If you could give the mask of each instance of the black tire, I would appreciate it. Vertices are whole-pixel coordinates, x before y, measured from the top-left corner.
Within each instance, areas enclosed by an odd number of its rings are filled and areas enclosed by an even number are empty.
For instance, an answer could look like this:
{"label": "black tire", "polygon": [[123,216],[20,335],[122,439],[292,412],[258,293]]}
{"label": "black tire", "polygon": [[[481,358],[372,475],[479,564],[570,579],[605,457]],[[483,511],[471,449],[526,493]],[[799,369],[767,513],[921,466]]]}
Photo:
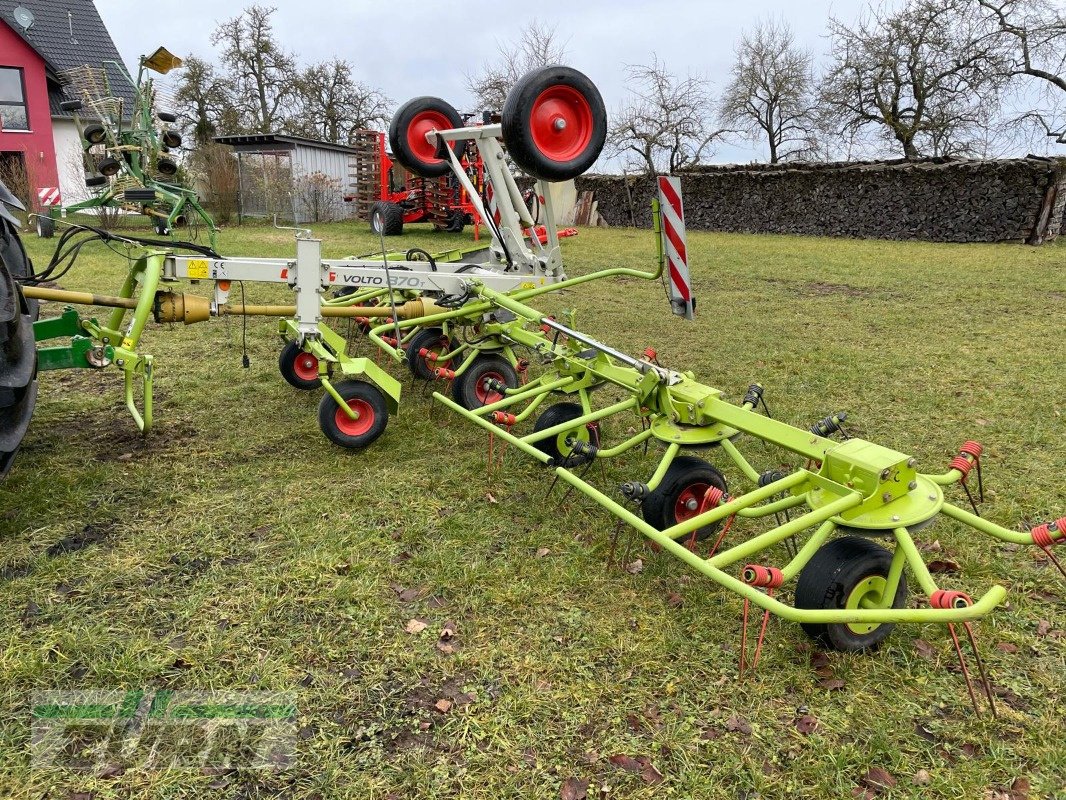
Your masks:
{"label": "black tire", "polygon": [[100,124],[89,124],[83,129],[82,134],[83,139],[91,145],[95,145],[103,143],[106,138],[106,130],[104,126]]}
{"label": "black tire", "polygon": [[444,229],[447,233],[462,233],[465,227],[466,221],[466,215],[461,209],[452,209],[448,215],[448,222]]}
{"label": "black tire", "polygon": [[388,421],[388,412],[384,397],[378,388],[364,381],[350,380],[335,384],[336,391],[361,415],[359,420],[349,420],[330,393],[323,395],[319,408],[319,424],[323,432],[333,443],[348,449],[361,449],[367,447],[383,433]]}
{"label": "black tire", "polygon": [[182,146],[183,140],[180,134],[174,131],[164,131],[161,136],[161,143],[165,148],[176,149]]}
{"label": "black tire", "polygon": [[406,351],[408,365],[414,377],[423,380],[432,380],[436,377],[434,371],[438,368],[449,368],[451,361],[428,361],[419,354],[421,349],[425,348],[438,353],[449,352],[457,347],[457,343],[448,339],[439,327],[423,328],[410,341]]}
{"label": "black tire", "polygon": [[179,168],[176,162],[169,158],[161,157],[156,161],[156,170],[162,175],[166,177],[171,177],[177,174]]}
{"label": "black tire", "polygon": [[22,265],[13,263],[12,254],[23,252],[16,229],[5,220],[0,219],[0,478],[4,477],[9,470],[30,423],[37,397],[37,357],[30,309],[15,278]]}
{"label": "black tire", "polygon": [[[704,460],[693,456],[678,456],[672,462],[659,486],[644,499],[641,508],[643,519],[658,530],[665,530],[695,515],[708,487],[715,486],[723,492],[727,492],[727,483],[721,472]],[[697,530],[696,535],[697,540],[703,540],[717,531],[721,523],[717,522]],[[698,505],[691,507],[693,501]]]}
{"label": "black tire", "polygon": [[121,162],[116,159],[109,157],[104,157],[97,163],[97,168],[103,177],[111,177],[117,174],[121,171]]}
{"label": "black tire", "polygon": [[474,410],[502,399],[502,395],[497,391],[486,386],[485,381],[491,379],[501,381],[509,388],[518,388],[519,382],[515,368],[503,357],[496,355],[480,355],[472,363],[466,371],[454,380],[452,390],[454,400],[468,410]]}
{"label": "black tire", "polygon": [[36,230],[38,238],[47,239],[53,238],[55,230],[55,224],[53,218],[43,215],[36,216]]}
{"label": "black tire", "polygon": [[[455,108],[442,99],[434,97],[418,97],[409,101],[399,108],[392,118],[389,129],[389,143],[394,159],[413,174],[426,178],[440,177],[451,172],[450,160],[439,158],[436,154],[436,147],[425,139],[425,134],[432,129],[458,128],[463,126],[462,118]],[[452,142],[448,145],[459,154],[464,147],[463,143]]]}
{"label": "black tire", "polygon": [[94,175],[86,178],[85,181],[86,188],[100,188],[108,185],[109,180],[106,176],[100,175]]}
{"label": "black tire", "polygon": [[397,204],[383,201],[377,201],[370,207],[369,218],[371,230],[376,234],[388,236],[402,235],[404,222],[402,207]]}
{"label": "black tire", "polygon": [[[593,423],[592,427],[582,424],[553,438],[536,442],[534,446],[558,462],[563,460],[573,449],[565,443],[567,438],[574,438],[589,442],[598,447],[600,440],[600,429],[598,423]],[[579,404],[565,402],[555,404],[546,409],[538,418],[534,426],[535,433],[579,418],[585,414]]]}
{"label": "black tire", "polygon": [[156,114],[159,120],[165,123],[172,124],[177,122],[177,116],[174,112],[161,111]]}
{"label": "black tire", "polygon": [[[16,280],[31,278],[36,274],[31,260],[18,233],[18,228],[5,219],[0,219],[0,259]],[[37,320],[39,316],[39,301],[35,299],[28,299],[23,296],[22,301],[31,322]]]}
{"label": "black tire", "polygon": [[521,169],[531,176],[549,181],[563,181],[575,178],[588,170],[600,155],[606,139],[607,127],[606,110],[601,95],[590,79],[582,73],[569,67],[556,65],[538,68],[524,75],[508,93],[502,113],[502,138],[510,156]]}
{"label": "black tire", "polygon": [[[796,608],[815,609],[845,609],[848,598],[867,580],[887,577],[892,560],[892,552],[866,538],[846,536],[837,538],[821,547],[800,573],[795,594]],[[889,635],[895,625],[887,623],[871,626],[861,626],[861,631],[848,624],[805,624],[800,625],[808,635],[826,645],[845,652],[855,652],[877,648]],[[892,607],[901,609],[906,603],[908,591],[905,576],[901,575],[900,583]]]}
{"label": "black tire", "polygon": [[169,236],[171,232],[167,219],[153,215],[152,216],[152,222],[155,233],[160,236]]}
{"label": "black tire", "polygon": [[318,388],[321,384],[318,376],[319,365],[317,357],[305,351],[295,342],[288,342],[279,355],[279,371],[288,384],[297,389],[308,391]]}

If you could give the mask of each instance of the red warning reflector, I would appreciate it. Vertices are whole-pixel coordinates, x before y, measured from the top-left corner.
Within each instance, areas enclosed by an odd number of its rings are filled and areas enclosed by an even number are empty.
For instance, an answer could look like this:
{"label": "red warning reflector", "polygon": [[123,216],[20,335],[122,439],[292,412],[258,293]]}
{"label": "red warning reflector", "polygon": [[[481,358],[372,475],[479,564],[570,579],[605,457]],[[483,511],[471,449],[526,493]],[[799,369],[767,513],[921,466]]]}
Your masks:
{"label": "red warning reflector", "polygon": [[659,176],[658,181],[661,230],[660,238],[669,279],[668,283],[672,310],[676,314],[690,320],[694,318],[695,301],[692,292],[688,263],[683,203],[679,178],[671,176]]}

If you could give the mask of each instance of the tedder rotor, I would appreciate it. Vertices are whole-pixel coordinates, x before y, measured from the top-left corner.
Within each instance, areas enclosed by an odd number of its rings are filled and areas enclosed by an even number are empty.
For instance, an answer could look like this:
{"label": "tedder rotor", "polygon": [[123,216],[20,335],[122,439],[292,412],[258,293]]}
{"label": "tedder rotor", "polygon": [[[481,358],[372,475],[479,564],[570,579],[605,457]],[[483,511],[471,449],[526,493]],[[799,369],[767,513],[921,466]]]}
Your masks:
{"label": "tedder rotor", "polygon": [[[537,193],[550,203],[546,182],[577,177],[597,160],[606,136],[606,115],[600,94],[586,76],[565,66],[540,67],[519,80],[508,95],[499,124],[447,128],[450,106],[434,98],[421,98],[415,112],[392,126],[405,145],[395,149],[407,170],[428,177],[450,168],[491,230],[491,244],[475,256],[463,251],[435,256],[419,251],[373,259],[321,260],[320,241],[300,235],[295,259],[224,258],[206,247],[189,255],[152,249],[136,260],[118,298],[82,297],[27,286],[27,297],[117,306],[104,326],[73,313],[38,323],[40,334],[75,335],[71,345],[41,350],[41,368],[114,362],[126,370],[127,402],[146,431],[151,417],[133,408],[131,381],[139,373],[150,398],[151,359],[135,352],[147,319],[190,323],[226,313],[283,315],[281,373],[297,389],[325,388],[318,417],[325,435],[339,445],[359,450],[377,439],[400,402],[400,382],[368,358],[349,355],[346,341],[325,324],[333,316],[355,317],[375,346],[418,378],[449,387],[433,394],[436,402],[551,470],[559,480],[695,571],[742,597],[745,606],[740,670],[747,668],[747,612],[752,603],[764,612],[751,666],[757,664],[769,614],[793,621],[825,645],[850,652],[876,648],[899,623],[947,623],[962,662],[957,623],[971,640],[990,706],[993,701],[969,624],[1004,601],[1005,587],[994,584],[978,598],[938,584],[915,543],[915,532],[942,519],[997,540],[1043,548],[1057,565],[1051,548],[1066,539],[1066,517],[1020,533],[980,517],[970,487],[975,473],[980,494],[982,446],[966,441],[944,471],[921,471],[916,456],[846,434],[843,414],[831,415],[804,430],[769,417],[760,383],[752,382],[739,405],[691,373],[663,366],[652,349],[637,358],[533,308],[536,298],[589,282],[621,277],[668,281],[672,312],[690,319],[696,311],[684,257],[683,211],[677,179],[662,178],[656,216],[660,258],[656,270],[619,267],[567,278],[550,207],[546,245],[529,233],[534,225],[504,155],[537,181]],[[657,461],[617,486],[597,486],[588,478],[592,464],[657,445]],[[286,283],[296,294],[293,306],[233,306],[227,299],[232,280]],[[485,209],[454,150],[471,144],[479,151],[499,206],[499,223]],[[159,291],[161,280],[213,280],[212,299]],[[609,440],[612,418],[638,418],[641,430]],[[771,466],[758,465],[748,446],[752,440],[777,451]],[[717,452],[741,478],[729,487],[725,474],[701,456]],[[972,512],[950,500],[949,489],[959,483],[973,503]],[[324,299],[333,287],[353,290],[342,298]],[[126,308],[134,309],[133,322],[123,323]],[[922,599],[907,599],[913,585]]]}

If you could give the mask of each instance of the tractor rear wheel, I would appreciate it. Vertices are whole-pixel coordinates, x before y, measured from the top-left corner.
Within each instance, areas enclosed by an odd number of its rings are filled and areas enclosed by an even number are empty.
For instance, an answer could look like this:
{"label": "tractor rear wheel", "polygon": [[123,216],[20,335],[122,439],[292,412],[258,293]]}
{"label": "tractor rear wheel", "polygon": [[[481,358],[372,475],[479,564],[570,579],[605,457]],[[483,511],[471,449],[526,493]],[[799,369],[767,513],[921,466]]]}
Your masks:
{"label": "tractor rear wheel", "polygon": [[[418,97],[409,101],[399,108],[392,118],[389,129],[389,144],[395,160],[418,177],[429,178],[441,177],[451,172],[450,160],[438,157],[436,143],[426,140],[426,134],[434,130],[443,130],[462,127],[464,120],[455,108],[442,99],[434,97]],[[457,155],[465,148],[462,143],[452,142],[448,144]]]}
{"label": "tractor rear wheel", "polygon": [[[716,487],[724,493],[727,489],[727,483],[721,472],[704,460],[693,456],[679,456],[674,459],[658,487],[645,498],[641,507],[642,515],[647,522],[658,530],[665,530],[696,516],[703,505],[704,496],[709,488]],[[697,530],[696,539],[701,541],[717,531],[721,523],[717,522]]]}
{"label": "tractor rear wheel", "polygon": [[600,155],[606,139],[607,127],[606,109],[600,93],[590,79],[582,73],[569,67],[555,65],[537,68],[523,76],[508,93],[501,116],[502,138],[510,156],[519,167],[533,177],[549,181],[563,181],[575,178],[589,169]]}
{"label": "tractor rear wheel", "polygon": [[[795,595],[795,607],[807,609],[829,609],[860,608],[864,599],[881,604],[893,556],[890,551],[864,537],[845,536],[834,539],[820,548],[799,574]],[[888,637],[895,625],[890,623],[828,624],[800,624],[808,635],[824,644],[845,652],[856,652],[875,648]],[[901,575],[892,608],[904,608],[908,592],[905,576]]]}
{"label": "tractor rear wheel", "polygon": [[297,389],[308,391],[318,388],[321,384],[319,378],[319,360],[314,354],[306,352],[295,342],[288,342],[279,355],[279,371],[288,384]]}
{"label": "tractor rear wheel", "polygon": [[518,387],[519,382],[515,368],[502,356],[482,354],[476,358],[464,373],[455,378],[452,389],[453,399],[467,410],[474,410],[502,400],[504,396],[497,387],[489,383],[502,384],[511,389]]}
{"label": "tractor rear wheel", "polygon": [[37,356],[30,308],[15,278],[20,268],[9,255],[21,251],[16,229],[4,219],[0,219],[0,479],[8,471],[29,425],[37,398]]}
{"label": "tractor rear wheel", "polygon": [[351,419],[328,392],[324,395],[319,405],[319,425],[326,437],[339,446],[351,449],[361,449],[367,447],[383,433],[388,421],[388,413],[384,397],[378,388],[364,381],[351,380],[338,383],[334,387],[350,408],[358,414],[358,419]]}
{"label": "tractor rear wheel", "polygon": [[378,201],[371,206],[369,216],[371,231],[378,235],[393,236],[402,235],[404,223],[402,207],[397,204],[383,201]]}

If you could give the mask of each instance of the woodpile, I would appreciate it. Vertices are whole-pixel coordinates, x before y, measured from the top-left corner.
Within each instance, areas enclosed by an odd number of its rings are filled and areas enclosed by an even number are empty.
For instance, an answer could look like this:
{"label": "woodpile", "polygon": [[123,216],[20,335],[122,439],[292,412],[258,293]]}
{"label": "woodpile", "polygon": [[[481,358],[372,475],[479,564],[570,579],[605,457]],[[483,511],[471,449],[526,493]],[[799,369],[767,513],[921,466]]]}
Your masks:
{"label": "woodpile", "polygon": [[[687,227],[702,230],[952,242],[984,242],[1011,241],[1038,244],[1054,239],[1066,226],[1066,161],[1035,157],[1004,160],[932,160],[917,162],[895,161],[809,164],[710,166],[691,169],[681,174]],[[650,201],[656,191],[653,177],[587,175],[577,179],[578,193],[593,192],[598,214],[611,226],[651,227]]]}

